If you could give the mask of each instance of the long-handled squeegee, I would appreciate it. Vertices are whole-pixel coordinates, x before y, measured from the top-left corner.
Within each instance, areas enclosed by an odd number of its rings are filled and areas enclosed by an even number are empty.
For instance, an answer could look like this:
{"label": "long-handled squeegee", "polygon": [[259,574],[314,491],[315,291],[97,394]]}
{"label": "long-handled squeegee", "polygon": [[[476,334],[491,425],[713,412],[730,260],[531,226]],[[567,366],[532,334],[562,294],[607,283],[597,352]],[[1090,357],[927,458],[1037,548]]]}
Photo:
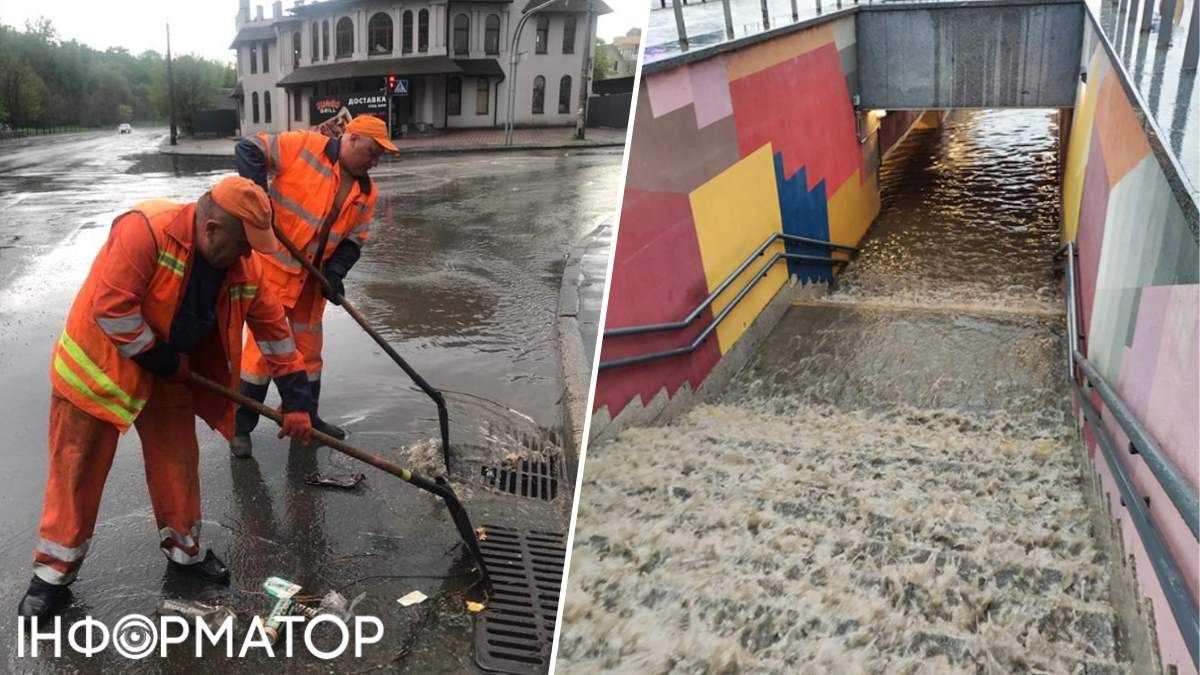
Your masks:
{"label": "long-handled squeegee", "polygon": [[[476,533],[465,510],[450,485],[441,477],[430,480],[375,454],[362,450],[314,429],[312,433],[313,439],[328,447],[379,469],[441,498],[445,504],[458,531],[477,567],[485,595],[491,597],[492,585],[485,561],[479,547]],[[282,414],[271,408],[227,387],[192,372],[188,376],[189,382],[255,411],[262,416],[267,417],[282,425]]]}
{"label": "long-handled squeegee", "polygon": [[[404,360],[400,355],[374,328],[352,303],[343,296],[338,295],[336,301],[412,380],[425,394],[431,398],[437,407],[443,456],[447,472],[450,472],[450,455],[448,417],[448,411],[443,394],[431,385]],[[279,227],[273,224],[273,228],[276,238],[303,267],[324,288],[332,293],[332,286],[322,273],[284,234]]]}

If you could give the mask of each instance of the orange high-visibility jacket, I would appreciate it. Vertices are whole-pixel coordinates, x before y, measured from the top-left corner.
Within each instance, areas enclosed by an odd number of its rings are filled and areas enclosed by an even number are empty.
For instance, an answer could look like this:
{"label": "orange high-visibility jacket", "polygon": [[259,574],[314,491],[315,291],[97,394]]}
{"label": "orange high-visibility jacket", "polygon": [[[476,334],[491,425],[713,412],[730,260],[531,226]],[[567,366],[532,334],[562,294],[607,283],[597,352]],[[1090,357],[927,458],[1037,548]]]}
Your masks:
{"label": "orange high-visibility jacket", "polygon": [[[342,172],[337,155],[338,141],[312,131],[299,130],[275,134],[259,133],[250,139],[263,153],[270,184],[269,189],[276,224],[285,236],[312,260],[319,245],[319,232],[334,203]],[[364,177],[356,180],[332,226],[321,260],[312,262],[319,268],[328,260],[340,242],[348,238],[360,245],[366,241],[374,214],[377,195],[372,180]],[[289,308],[295,306],[308,274],[281,244],[273,255],[254,254],[263,261],[264,274],[282,303]]]}
{"label": "orange high-visibility jacket", "polygon": [[[168,339],[175,313],[181,305],[193,256],[200,253],[195,246],[194,205],[155,200],[142,203],[114,220],[108,240],[97,256],[70,310],[65,327],[52,353],[51,380],[55,390],[87,413],[127,431],[146,404],[154,376],[131,359],[154,346],[156,341]],[[227,270],[216,308],[217,327],[201,340],[190,360],[190,370],[235,389],[238,385],[244,323],[249,325],[276,378],[305,369],[281,305],[261,282],[262,270],[255,258],[241,258]],[[233,432],[234,408],[227,400],[197,389],[193,397],[196,413],[229,439]]]}

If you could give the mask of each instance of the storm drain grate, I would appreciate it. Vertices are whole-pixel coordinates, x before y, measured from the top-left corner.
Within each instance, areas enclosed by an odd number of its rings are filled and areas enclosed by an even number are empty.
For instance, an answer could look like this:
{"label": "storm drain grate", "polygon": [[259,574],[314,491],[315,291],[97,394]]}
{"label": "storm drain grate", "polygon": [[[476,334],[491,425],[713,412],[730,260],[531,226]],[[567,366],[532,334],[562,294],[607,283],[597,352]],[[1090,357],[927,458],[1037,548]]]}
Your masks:
{"label": "storm drain grate", "polygon": [[485,670],[519,674],[548,672],[549,663],[566,552],[563,534],[533,530],[524,531],[493,525],[483,525],[487,537],[479,543],[493,583],[493,595],[486,609],[478,615],[475,634],[476,662]]}
{"label": "storm drain grate", "polygon": [[555,499],[558,494],[561,475],[561,461],[559,455],[547,455],[544,460],[519,459],[514,466],[481,466],[482,480],[485,486],[505,493],[548,501]]}

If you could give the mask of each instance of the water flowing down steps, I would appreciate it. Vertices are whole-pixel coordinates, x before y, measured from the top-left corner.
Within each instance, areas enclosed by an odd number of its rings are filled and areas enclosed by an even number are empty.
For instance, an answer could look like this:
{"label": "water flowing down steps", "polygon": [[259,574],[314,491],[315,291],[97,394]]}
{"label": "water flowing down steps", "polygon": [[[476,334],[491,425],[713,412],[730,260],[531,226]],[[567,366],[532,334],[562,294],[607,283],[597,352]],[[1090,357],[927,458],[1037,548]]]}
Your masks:
{"label": "water flowing down steps", "polygon": [[[847,672],[955,669],[970,672],[1122,672],[1124,660],[1108,598],[1106,560],[1091,536],[1073,438],[1049,380],[1058,355],[1047,340],[1017,341],[1020,329],[1032,330],[1047,320],[904,314],[833,306],[793,308],[718,404],[701,406],[668,427],[631,430],[589,454],[586,496],[580,507],[562,647],[572,663],[652,672],[666,667],[789,671],[798,666]],[[946,357],[946,345],[975,347],[962,355],[963,368],[935,377],[921,362]],[[870,353],[874,336],[890,336],[913,355],[903,362]],[[796,338],[796,324],[811,325],[828,312],[854,316],[827,322],[825,338]],[[1033,354],[1006,378],[995,372],[1021,348]],[[782,346],[794,367],[780,368]]]}
{"label": "water flowing down steps", "polygon": [[1063,304],[1051,260],[1058,243],[1055,114],[1036,110],[953,114],[941,129],[914,131],[883,167],[884,207],[831,295],[792,305],[716,401],[699,406],[664,427],[628,429],[612,441],[589,448],[577,521],[558,663],[559,672],[663,672],[1114,673],[1132,670],[1109,595],[1107,551],[1093,535],[1080,466],[1083,449],[1072,427],[1065,368]]}

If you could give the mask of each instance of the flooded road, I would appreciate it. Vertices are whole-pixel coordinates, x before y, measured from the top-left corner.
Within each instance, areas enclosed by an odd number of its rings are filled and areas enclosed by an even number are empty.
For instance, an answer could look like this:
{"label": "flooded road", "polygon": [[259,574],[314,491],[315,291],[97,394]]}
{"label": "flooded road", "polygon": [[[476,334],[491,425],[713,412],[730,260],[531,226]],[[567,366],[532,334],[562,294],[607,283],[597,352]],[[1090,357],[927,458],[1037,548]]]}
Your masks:
{"label": "flooded road", "polygon": [[[555,328],[560,279],[566,253],[577,240],[611,215],[621,172],[618,150],[431,156],[387,162],[373,173],[380,191],[376,220],[362,259],[347,278],[347,294],[417,371],[448,394],[452,442],[461,452],[451,477],[476,525],[515,523],[564,532],[571,497],[568,487],[551,503],[526,505],[482,488],[479,464],[497,464],[505,454],[548,445],[559,435],[561,386]],[[463,590],[474,582],[463,563],[457,534],[439,501],[394,478],[326,450],[292,452],[264,422],[255,434],[254,461],[231,459],[223,439],[199,423],[204,539],[233,570],[233,589],[211,598],[247,618],[271,609],[259,585],[274,574],[303,585],[303,594],[367,594],[357,610],[384,621],[384,639],[342,670],[378,667],[417,672],[474,671],[472,619],[463,605]],[[15,606],[28,581],[45,479],[49,354],[68,307],[114,216],[144,198],[194,199],[230,169],[228,161],[155,155],[162,130],[139,131],[131,136],[97,133],[3,145],[0,162],[0,338],[0,417],[5,433],[0,465],[10,487],[0,495],[0,607],[10,607],[14,620],[0,622],[0,670],[62,672],[100,668],[138,672],[262,670],[265,659],[194,661],[186,657],[129,662],[114,655],[35,662],[16,656]],[[321,416],[350,430],[350,443],[419,469],[440,467],[435,407],[343,312],[330,305],[325,316],[325,371]],[[75,585],[76,602],[67,619],[91,615],[111,625],[127,613],[151,614],[162,596],[191,594],[164,577],[136,434],[123,437],[110,474],[91,551]],[[305,486],[307,474],[360,472],[368,477],[356,492]],[[327,671],[331,665],[306,655],[289,660],[287,669]],[[395,601],[414,589],[431,599],[407,609]]]}
{"label": "flooded road", "polygon": [[1129,669],[1107,593],[1106,556],[1092,536],[1077,463],[1078,444],[1068,423],[1062,317],[1052,266],[1058,227],[1056,118],[1052,110],[954,113],[941,128],[913,133],[884,164],[884,207],[831,296],[796,301],[717,401],[697,407],[665,428],[629,429],[610,443],[590,448],[577,522],[558,672],[897,672],[1125,672]]}

